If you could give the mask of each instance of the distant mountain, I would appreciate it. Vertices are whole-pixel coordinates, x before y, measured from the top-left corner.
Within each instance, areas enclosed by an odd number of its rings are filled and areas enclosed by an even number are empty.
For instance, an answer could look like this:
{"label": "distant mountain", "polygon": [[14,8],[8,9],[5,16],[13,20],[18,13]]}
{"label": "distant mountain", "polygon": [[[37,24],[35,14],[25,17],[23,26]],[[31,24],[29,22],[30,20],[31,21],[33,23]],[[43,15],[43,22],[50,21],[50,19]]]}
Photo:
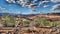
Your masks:
{"label": "distant mountain", "polygon": [[2,14],[4,13],[0,13],[0,16],[4,15]]}
{"label": "distant mountain", "polygon": [[29,20],[32,20],[36,17],[45,17],[49,19],[53,19],[51,20],[55,19],[53,20],[58,19],[60,19],[60,13],[54,13],[42,14],[30,14],[24,15],[26,14],[20,14],[8,13],[0,13],[0,17],[1,16],[5,14],[9,15],[13,17],[16,17],[25,18]]}
{"label": "distant mountain", "polygon": [[0,17],[1,16],[5,14],[7,14],[13,16],[27,16],[25,17],[31,16],[42,15],[60,15],[60,13],[53,13],[41,14],[21,14],[9,13],[0,13]]}
{"label": "distant mountain", "polygon": [[60,17],[60,13],[47,13],[50,15],[59,15]]}
{"label": "distant mountain", "polygon": [[19,14],[9,13],[0,13],[0,16],[5,15],[3,14],[11,15],[14,16],[12,15],[17,15]]}

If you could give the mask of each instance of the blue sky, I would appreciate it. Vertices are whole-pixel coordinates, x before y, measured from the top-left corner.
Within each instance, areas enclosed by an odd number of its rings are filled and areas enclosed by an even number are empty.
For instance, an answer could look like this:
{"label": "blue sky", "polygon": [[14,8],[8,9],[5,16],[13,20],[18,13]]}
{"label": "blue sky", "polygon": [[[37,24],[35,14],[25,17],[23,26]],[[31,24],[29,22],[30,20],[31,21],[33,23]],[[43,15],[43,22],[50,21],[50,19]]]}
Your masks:
{"label": "blue sky", "polygon": [[[22,13],[22,14],[35,14],[40,12],[42,12],[42,13],[48,13],[51,12],[52,6],[56,5],[56,4],[58,4],[58,3],[53,3],[53,2],[50,2],[46,4],[50,6],[46,8],[43,7],[43,5],[39,7],[36,8],[37,12],[31,12],[31,9],[28,9],[29,8],[23,7],[20,5],[16,3],[12,3],[10,4],[6,2],[6,0],[0,0],[0,9],[1,9],[0,11],[0,13],[6,13],[7,12],[7,13],[16,13],[16,14]],[[1,8],[2,8],[2,9]]]}

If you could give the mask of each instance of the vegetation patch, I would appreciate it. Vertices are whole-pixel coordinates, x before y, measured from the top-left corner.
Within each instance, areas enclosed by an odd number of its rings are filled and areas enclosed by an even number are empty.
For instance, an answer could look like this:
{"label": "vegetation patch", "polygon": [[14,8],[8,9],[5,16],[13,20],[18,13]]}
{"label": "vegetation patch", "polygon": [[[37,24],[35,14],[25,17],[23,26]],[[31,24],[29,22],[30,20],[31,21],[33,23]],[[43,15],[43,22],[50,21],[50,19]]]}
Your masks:
{"label": "vegetation patch", "polygon": [[43,17],[36,17],[33,21],[31,25],[37,26],[40,27],[51,27],[58,26],[58,23],[60,26],[60,21],[48,21],[48,19]]}

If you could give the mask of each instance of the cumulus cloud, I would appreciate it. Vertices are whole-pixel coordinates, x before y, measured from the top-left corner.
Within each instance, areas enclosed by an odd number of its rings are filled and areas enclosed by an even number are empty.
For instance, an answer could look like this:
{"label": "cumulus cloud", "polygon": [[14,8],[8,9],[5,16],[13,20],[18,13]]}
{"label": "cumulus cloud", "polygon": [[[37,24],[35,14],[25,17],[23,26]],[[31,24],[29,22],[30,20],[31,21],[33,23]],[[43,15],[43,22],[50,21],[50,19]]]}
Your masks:
{"label": "cumulus cloud", "polygon": [[15,3],[15,0],[5,0],[9,3]]}
{"label": "cumulus cloud", "polygon": [[56,3],[59,2],[60,2],[60,0],[51,0],[51,1]]}
{"label": "cumulus cloud", "polygon": [[[36,1],[39,1],[37,0],[5,0],[9,3],[15,3],[16,2],[21,5],[28,5],[26,6],[33,4],[35,4]],[[46,2],[50,2],[47,0],[43,0],[39,3],[36,3],[36,4],[40,4],[41,3],[42,4]]]}
{"label": "cumulus cloud", "polygon": [[52,11],[56,10],[60,10],[60,4],[57,4],[52,7]]}
{"label": "cumulus cloud", "polygon": [[[34,9],[42,4],[47,3],[50,1],[48,0],[5,0],[9,3],[16,3],[22,6],[22,7],[26,7],[32,10],[32,11],[36,11],[36,9]],[[43,6],[46,7],[48,6]],[[37,3],[37,1],[38,1],[38,2]]]}
{"label": "cumulus cloud", "polygon": [[40,1],[38,6],[41,6],[39,5],[43,4],[50,2],[47,0],[43,0],[45,1]]}
{"label": "cumulus cloud", "polygon": [[35,6],[36,8],[38,4],[34,2],[38,1],[36,0],[18,0],[17,3],[21,5],[23,6],[21,7],[26,7],[30,9],[32,9],[32,11],[35,11]]}

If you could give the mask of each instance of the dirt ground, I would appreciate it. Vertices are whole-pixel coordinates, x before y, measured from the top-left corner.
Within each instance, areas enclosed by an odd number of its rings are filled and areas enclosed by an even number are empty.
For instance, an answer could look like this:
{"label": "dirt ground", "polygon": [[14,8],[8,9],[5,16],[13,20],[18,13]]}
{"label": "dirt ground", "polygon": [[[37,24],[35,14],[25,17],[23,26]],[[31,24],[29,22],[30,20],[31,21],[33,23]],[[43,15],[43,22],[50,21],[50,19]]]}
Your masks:
{"label": "dirt ground", "polygon": [[9,29],[6,28],[0,29],[0,32],[4,32],[3,31],[6,33],[11,32],[9,33],[15,34],[13,33],[18,34],[60,34],[60,29],[55,27],[54,28],[46,27],[24,27],[20,29],[18,28],[17,32],[16,29],[8,28]]}
{"label": "dirt ground", "polygon": [[21,30],[21,34],[60,34],[60,29],[56,28],[47,28],[43,27],[45,28],[40,28],[32,27],[28,27],[26,28],[22,28]]}

